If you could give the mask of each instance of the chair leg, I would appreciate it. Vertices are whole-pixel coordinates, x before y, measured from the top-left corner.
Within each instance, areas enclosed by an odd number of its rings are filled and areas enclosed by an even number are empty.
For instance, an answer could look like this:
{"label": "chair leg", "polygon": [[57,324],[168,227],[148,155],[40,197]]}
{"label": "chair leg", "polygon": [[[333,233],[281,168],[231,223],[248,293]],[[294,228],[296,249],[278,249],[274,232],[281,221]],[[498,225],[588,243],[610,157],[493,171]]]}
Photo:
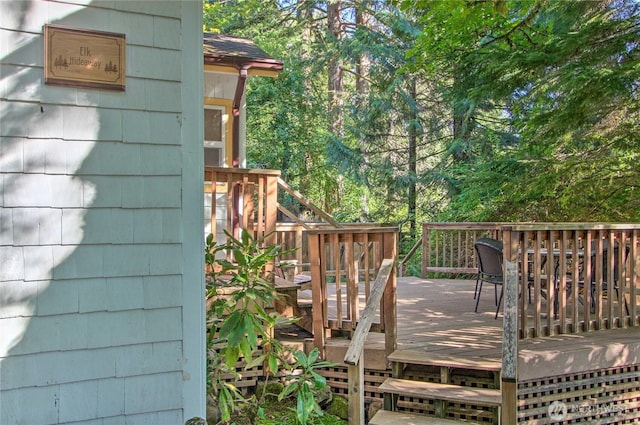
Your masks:
{"label": "chair leg", "polygon": [[494,301],[497,306],[498,303],[498,298],[497,289],[497,285],[494,285]]}
{"label": "chair leg", "polygon": [[480,279],[480,278],[479,274],[476,280],[476,283],[474,293],[474,298],[472,299],[476,299],[478,291],[478,287]]}
{"label": "chair leg", "polygon": [[[623,297],[622,301],[625,307],[626,314],[627,316],[630,315],[629,307],[626,301],[626,298]],[[619,291],[619,287],[617,285],[614,287],[616,294],[616,299],[620,299]]]}
{"label": "chair leg", "polygon": [[625,305],[626,315],[629,316],[630,316],[630,312],[628,302],[627,304],[626,298],[623,298],[623,301]]}
{"label": "chair leg", "polygon": [[478,291],[477,297],[476,300],[475,310],[473,310],[477,313],[478,306],[483,284],[483,282],[484,281],[480,280],[480,285]]}
{"label": "chair leg", "polygon": [[[501,302],[502,304],[504,290],[504,286],[502,286],[500,295],[499,300],[497,307],[496,312],[494,319],[498,320],[497,319],[500,308]],[[497,289],[497,284],[496,286],[496,291]]]}

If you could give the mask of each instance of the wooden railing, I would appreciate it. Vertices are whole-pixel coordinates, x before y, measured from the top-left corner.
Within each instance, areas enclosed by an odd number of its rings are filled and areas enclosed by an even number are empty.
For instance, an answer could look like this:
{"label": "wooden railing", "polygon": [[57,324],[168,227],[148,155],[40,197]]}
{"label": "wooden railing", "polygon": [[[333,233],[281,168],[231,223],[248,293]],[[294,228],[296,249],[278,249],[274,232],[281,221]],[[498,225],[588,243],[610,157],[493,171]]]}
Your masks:
{"label": "wooden railing", "polygon": [[640,326],[640,225],[630,224],[537,224],[533,225],[515,225],[503,227],[503,241],[505,245],[505,258],[518,262],[518,293],[523,295],[519,297],[519,337],[527,338],[557,334],[587,332],[595,330]]}
{"label": "wooden railing", "polygon": [[[336,228],[342,227],[342,224],[334,220],[331,216],[315,205],[307,198],[287,184],[284,180],[278,177],[278,188],[292,196],[295,199],[301,204],[310,210],[315,216]],[[278,209],[285,215],[295,222],[305,227],[306,227],[306,223],[298,218],[297,216],[279,204]]]}
{"label": "wooden railing", "polygon": [[217,235],[217,209],[217,194],[223,194],[225,199],[223,208],[226,212],[224,223],[225,229],[235,236],[239,236],[238,229],[246,229],[252,232],[256,238],[265,238],[265,244],[272,246],[276,244],[277,197],[278,181],[281,172],[274,170],[254,170],[231,168],[205,167],[205,193],[211,193],[211,233]]}
{"label": "wooden railing", "polygon": [[[281,248],[284,254],[278,259],[294,264],[297,273],[308,272],[310,269],[308,249],[308,240],[307,231],[310,230],[334,229],[334,226],[328,223],[308,223],[300,224],[293,222],[284,222],[280,221],[276,223],[276,239],[277,243]],[[379,227],[379,224],[373,223],[342,223],[340,227],[345,226],[351,228],[363,228],[368,229],[372,227]]]}
{"label": "wooden railing", "polygon": [[510,255],[516,255],[518,283],[518,338],[532,338],[557,334],[575,333],[640,325],[640,249],[639,240],[640,224],[553,223],[519,224],[495,223],[426,223],[423,227],[423,277],[430,273],[477,273],[477,267],[473,244],[478,237],[487,236],[502,240],[505,244],[510,244]]}
{"label": "wooden railing", "polygon": [[[518,339],[525,337],[534,337],[547,334],[577,332],[624,327],[639,326],[640,268],[640,224],[576,224],[503,225],[504,263],[504,302],[501,389],[503,394],[502,423],[515,423],[517,419],[518,401],[516,396],[518,383]],[[529,304],[528,293],[532,289],[533,305]],[[546,290],[546,307],[541,306]]]}
{"label": "wooden railing", "polygon": [[[331,330],[353,332],[360,317],[361,312],[370,296],[372,282],[380,268],[384,258],[396,260],[397,251],[398,229],[394,227],[344,227],[340,229],[317,229],[307,230],[312,281],[314,345],[324,354],[325,341],[331,334]],[[396,278],[393,274],[385,289],[380,312],[380,320],[371,327],[373,331],[384,332],[387,346],[394,346],[396,339]]]}
{"label": "wooden railing", "polygon": [[[364,374],[364,346],[387,285],[392,284],[392,277],[394,269],[394,260],[385,258],[382,262],[377,276],[373,284],[369,298],[364,309],[344,358],[344,362],[348,365],[348,416],[350,425],[364,425],[364,395],[365,391]],[[392,344],[384,350],[388,353],[393,352],[396,347],[396,341],[385,341]]]}
{"label": "wooden railing", "polygon": [[[204,193],[212,194],[210,220],[211,231],[215,236],[223,228],[235,236],[239,236],[239,229],[247,229],[257,238],[268,237],[265,243],[281,245],[283,249],[297,251],[292,255],[288,255],[286,259],[295,259],[301,263],[306,256],[306,244],[303,231],[322,227],[339,228],[343,226],[282,180],[278,170],[261,170],[213,167],[205,167],[204,182]],[[281,205],[279,200],[284,194],[288,194],[321,221],[315,222],[305,222]],[[278,212],[288,221],[278,221]]]}
{"label": "wooden railing", "polygon": [[450,274],[462,274],[477,273],[477,264],[473,245],[476,239],[483,236],[501,239],[501,223],[423,223],[422,228],[422,277],[426,278],[429,273]]}

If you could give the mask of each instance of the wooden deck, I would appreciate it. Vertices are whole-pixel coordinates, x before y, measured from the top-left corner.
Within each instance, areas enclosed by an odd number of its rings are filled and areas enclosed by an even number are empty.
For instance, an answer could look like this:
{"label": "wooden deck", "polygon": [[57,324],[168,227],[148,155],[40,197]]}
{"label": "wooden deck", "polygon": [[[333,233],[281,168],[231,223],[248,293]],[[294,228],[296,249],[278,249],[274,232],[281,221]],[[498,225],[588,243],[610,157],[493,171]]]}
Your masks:
{"label": "wooden deck", "polygon": [[[424,279],[412,277],[398,278],[397,291],[397,318],[398,348],[423,351],[426,356],[456,358],[469,361],[487,362],[501,362],[502,350],[502,313],[494,320],[495,310],[493,285],[484,285],[477,313],[474,312],[475,305],[474,294],[475,280],[439,279]],[[627,329],[620,329],[586,333],[557,335],[551,337],[519,340],[519,380],[527,380],[640,363],[640,335],[638,327]],[[365,366],[374,369],[384,369],[384,334],[370,333],[366,343]],[[333,338],[328,341],[327,359],[340,364],[350,340],[343,338]],[[300,298],[310,297],[309,291],[301,291]]]}
{"label": "wooden deck", "polygon": [[[518,345],[518,379],[515,397],[517,405],[517,424],[540,425],[549,423],[549,405],[553,402],[563,403],[569,410],[567,418],[577,423],[634,423],[640,416],[640,327],[607,330],[519,340]],[[495,310],[493,286],[484,286],[477,313],[473,312],[475,305],[474,295],[475,280],[399,278],[397,284],[398,349],[413,352],[413,365],[431,365],[423,370],[413,368],[409,374],[419,382],[411,386],[414,394],[416,389],[428,394],[443,375],[436,370],[450,370],[454,384],[488,389],[500,387],[499,376],[502,363],[502,313],[494,320]],[[365,346],[364,360],[365,374],[365,399],[369,402],[380,400],[391,375],[389,360],[385,355],[384,334],[370,333]],[[334,390],[347,396],[346,367],[341,366],[350,340],[343,338],[331,338],[326,343],[326,358],[338,366],[323,373]],[[479,410],[469,416],[469,407],[452,402],[447,405],[451,413],[450,418],[481,423],[497,423],[491,411]],[[433,405],[425,398],[403,397],[401,390],[391,390],[401,396],[401,413],[414,412],[434,416]],[[606,421],[595,414],[598,408],[618,409]]]}

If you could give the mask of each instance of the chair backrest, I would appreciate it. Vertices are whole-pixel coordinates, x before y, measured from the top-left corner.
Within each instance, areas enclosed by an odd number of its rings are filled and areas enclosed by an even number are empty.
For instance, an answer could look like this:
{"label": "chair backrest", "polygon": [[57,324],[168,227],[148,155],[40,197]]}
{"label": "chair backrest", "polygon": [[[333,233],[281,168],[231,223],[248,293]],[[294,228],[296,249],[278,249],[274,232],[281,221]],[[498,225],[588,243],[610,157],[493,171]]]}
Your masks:
{"label": "chair backrest", "polygon": [[503,245],[501,241],[490,238],[478,238],[474,244],[474,247],[477,255],[479,271],[484,274],[496,277],[501,277],[503,274]]}

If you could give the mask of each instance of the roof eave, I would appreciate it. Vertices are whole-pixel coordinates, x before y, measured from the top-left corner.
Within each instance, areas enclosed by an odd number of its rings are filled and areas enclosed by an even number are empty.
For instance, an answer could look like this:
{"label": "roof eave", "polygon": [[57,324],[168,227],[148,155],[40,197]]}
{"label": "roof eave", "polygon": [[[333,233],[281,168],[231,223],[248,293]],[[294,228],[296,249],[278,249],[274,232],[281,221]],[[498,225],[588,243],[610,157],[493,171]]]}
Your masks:
{"label": "roof eave", "polygon": [[272,59],[254,59],[235,57],[205,54],[204,59],[204,64],[211,64],[231,66],[240,69],[247,69],[251,68],[256,69],[261,69],[275,71],[283,71],[283,61]]}

